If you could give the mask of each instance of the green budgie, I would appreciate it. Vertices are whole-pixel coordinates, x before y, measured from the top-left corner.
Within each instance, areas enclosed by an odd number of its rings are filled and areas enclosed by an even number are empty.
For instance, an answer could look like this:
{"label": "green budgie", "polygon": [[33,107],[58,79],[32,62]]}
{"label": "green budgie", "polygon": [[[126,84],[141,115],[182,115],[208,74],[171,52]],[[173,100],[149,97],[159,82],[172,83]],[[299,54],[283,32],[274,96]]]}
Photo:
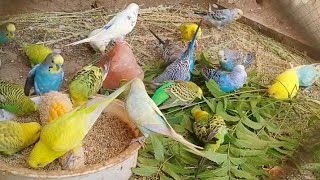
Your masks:
{"label": "green budgie", "polygon": [[4,44],[10,42],[15,39],[15,34],[16,28],[14,24],[12,23],[4,23],[6,24],[1,24],[0,27],[0,44]]}
{"label": "green budgie", "polygon": [[194,117],[195,121],[193,125],[193,129],[195,134],[199,140],[206,144],[205,149],[207,150],[209,149],[214,152],[217,151],[220,146],[220,145],[224,140],[224,136],[227,132],[226,125],[223,118],[221,116],[213,115],[213,116],[208,113],[208,112],[201,110],[200,106],[195,106],[191,111],[193,117]]}
{"label": "green budgie", "polygon": [[77,72],[69,86],[69,90],[72,102],[73,102],[74,106],[75,107],[83,104],[87,102],[89,98],[93,96],[98,92],[102,85],[102,84],[106,77],[108,72],[110,63],[106,64],[104,68],[99,67],[91,65],[84,67],[81,71]]}
{"label": "green budgie", "polygon": [[37,44],[24,44],[22,47],[23,50],[27,56],[30,61],[31,65],[31,67],[33,67],[38,64],[41,64],[46,58],[49,54],[53,52],[49,47],[43,45]]}
{"label": "green budgie", "polygon": [[9,112],[19,115],[28,115],[34,112],[39,108],[37,106],[29,97],[25,96],[23,88],[18,85],[10,83],[6,81],[0,79],[0,109],[3,109]]}
{"label": "green budgie", "polygon": [[23,123],[19,123],[14,121],[1,121],[0,124],[0,152],[3,154],[7,155],[11,155],[33,144],[39,139],[41,128],[40,124],[36,122]]}
{"label": "green budgie", "polygon": [[195,148],[201,149],[203,148],[189,142],[185,139],[181,135],[177,134],[167,121],[165,117],[158,108],[157,106],[149,96],[146,91],[145,87],[143,83],[140,79],[135,79],[132,83],[126,101],[125,105],[128,112],[129,116],[135,123],[144,136],[141,137],[135,140],[139,142],[139,143],[143,145],[146,138],[153,132],[168,136],[180,142],[192,150],[197,152],[200,154],[202,153]]}
{"label": "green budgie", "polygon": [[193,82],[177,81],[175,82],[169,82],[161,86],[155,93],[152,97],[152,99],[155,103],[158,106],[162,104],[164,104],[158,109],[164,109],[179,106],[187,105],[193,102],[197,97],[200,99],[202,98],[202,93],[203,95],[201,88],[194,83]]}

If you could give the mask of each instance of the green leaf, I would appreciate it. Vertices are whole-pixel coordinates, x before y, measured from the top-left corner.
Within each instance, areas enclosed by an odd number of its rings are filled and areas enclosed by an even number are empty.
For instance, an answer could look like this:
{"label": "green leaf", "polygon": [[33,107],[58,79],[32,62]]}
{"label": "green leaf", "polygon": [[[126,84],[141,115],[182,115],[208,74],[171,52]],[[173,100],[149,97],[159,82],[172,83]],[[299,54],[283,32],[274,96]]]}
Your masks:
{"label": "green leaf", "polygon": [[132,172],[137,175],[142,176],[147,176],[147,177],[151,176],[156,173],[157,173],[158,169],[157,167],[150,167],[146,166],[144,167],[132,168]]}
{"label": "green leaf", "polygon": [[219,86],[214,80],[210,79],[210,80],[206,82],[206,85],[208,89],[213,96],[217,98],[223,96],[227,94],[222,91],[221,90]]}
{"label": "green leaf", "polygon": [[194,173],[194,170],[186,169],[180,166],[173,164],[169,162],[166,162],[165,165],[169,168],[177,173],[182,174],[190,174]]}
{"label": "green leaf", "polygon": [[186,132],[186,130],[184,126],[176,124],[174,124],[173,126],[172,124],[172,128],[178,133],[182,134]]}
{"label": "green leaf", "polygon": [[246,159],[244,158],[239,158],[229,157],[230,161],[232,164],[237,166],[246,162]]}
{"label": "green leaf", "polygon": [[262,167],[263,165],[267,166],[271,166],[276,164],[278,161],[276,159],[272,159],[272,158],[265,154],[262,154],[264,155],[250,157],[246,157],[247,161],[246,162],[251,165],[256,166]]}
{"label": "green leaf", "polygon": [[257,130],[261,129],[263,126],[263,124],[255,122],[246,117],[244,119],[243,117],[242,123],[251,128]]}
{"label": "green leaf", "polygon": [[192,165],[198,164],[199,158],[199,157],[191,153],[186,150],[184,149],[186,148],[181,148],[180,146],[176,146],[179,148],[175,149],[174,150],[175,154],[177,154],[177,155],[176,159],[177,158],[182,161],[182,162],[187,164]]}
{"label": "green leaf", "polygon": [[261,165],[260,167],[255,167],[252,165],[248,163],[245,163],[240,165],[241,169],[251,174],[252,175],[256,176],[260,176],[265,174],[265,171],[261,169]]}
{"label": "green leaf", "polygon": [[180,174],[179,176],[173,169],[171,169],[168,165],[168,163],[165,163],[162,168],[162,170],[176,180],[181,180]]}
{"label": "green leaf", "polygon": [[198,176],[200,179],[207,178],[219,177],[223,177],[228,175],[229,167],[227,166],[219,168],[212,170],[206,170],[203,172],[198,174]]}
{"label": "green leaf", "polygon": [[159,165],[160,163],[161,162],[155,159],[150,159],[139,156],[138,155],[138,159],[139,163],[140,163],[146,166],[152,166],[154,167]]}
{"label": "green leaf", "polygon": [[243,178],[250,180],[259,180],[257,177],[253,176],[249,173],[242,170],[238,170],[237,168],[231,167],[230,171],[231,169],[231,171],[236,177]]}
{"label": "green leaf", "polygon": [[159,161],[164,161],[164,148],[161,141],[158,139],[157,135],[151,134],[150,137],[152,144],[154,152],[155,159]]}
{"label": "green leaf", "polygon": [[[203,99],[209,107],[211,110],[211,111],[215,113],[216,111],[216,107],[215,104],[217,103],[212,103],[211,101],[209,102],[204,96]],[[214,100],[213,102],[215,102]]]}
{"label": "green leaf", "polygon": [[266,143],[261,142],[263,141],[259,141],[245,140],[237,139],[234,141],[234,145],[235,145],[240,148],[255,149],[259,150],[266,149],[268,144]]}
{"label": "green leaf", "polygon": [[160,175],[160,180],[173,180],[173,179],[168,177],[164,175]]}
{"label": "green leaf", "polygon": [[227,154],[218,153],[216,152],[202,151],[202,152],[205,156],[207,158],[214,162],[218,163],[216,164],[221,164],[227,160]]}
{"label": "green leaf", "polygon": [[183,119],[181,123],[182,126],[190,132],[194,132],[193,131],[192,125],[193,126],[191,121],[189,117],[190,116],[184,115]]}
{"label": "green leaf", "polygon": [[256,133],[253,132],[248,129],[241,123],[240,122],[237,126],[236,130],[236,134],[239,132],[241,132],[245,134],[247,134],[254,137],[258,138],[258,135],[257,137]]}
{"label": "green leaf", "polygon": [[245,156],[243,157],[250,156],[256,156],[261,155],[266,153],[266,151],[264,150],[257,150],[245,149],[241,149],[234,147],[230,147],[230,152],[236,156],[238,157]]}

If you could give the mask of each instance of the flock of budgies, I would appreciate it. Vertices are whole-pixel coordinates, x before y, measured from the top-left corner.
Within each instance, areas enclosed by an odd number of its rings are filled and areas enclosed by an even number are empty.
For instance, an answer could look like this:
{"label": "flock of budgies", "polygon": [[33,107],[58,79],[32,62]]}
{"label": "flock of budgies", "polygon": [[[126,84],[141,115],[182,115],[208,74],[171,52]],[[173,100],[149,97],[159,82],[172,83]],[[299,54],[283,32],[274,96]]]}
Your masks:
{"label": "flock of budgies", "polygon": [[[110,64],[100,67],[93,65],[88,65],[75,74],[69,85],[69,93],[71,101],[62,94],[51,94],[59,92],[64,76],[63,65],[64,59],[58,50],[52,50],[44,45],[24,44],[23,49],[29,59],[32,68],[27,77],[24,88],[11,82],[0,80],[0,108],[20,116],[27,116],[39,110],[41,121],[41,126],[38,122],[20,123],[13,120],[0,122],[0,152],[6,155],[11,155],[35,143],[35,145],[29,156],[28,161],[29,166],[33,168],[42,168],[71,151],[75,153],[81,148],[83,140],[102,112],[110,103],[122,93],[126,94],[125,107],[130,117],[141,131],[143,136],[135,140],[143,144],[146,138],[152,133],[157,133],[171,137],[188,147],[192,153],[211,159],[205,152],[198,150],[204,148],[191,143],[174,131],[160,110],[178,106],[190,105],[194,100],[204,98],[202,89],[195,83],[190,81],[195,67],[195,48],[201,38],[202,31],[201,26],[205,23],[222,31],[224,27],[239,19],[244,13],[239,9],[210,10],[198,24],[190,23],[178,26],[183,41],[189,45],[185,48],[170,40],[163,40],[150,29],[151,33],[155,36],[162,48],[162,57],[166,65],[166,69],[151,82],[153,86],[158,88],[150,99],[142,79],[132,79],[108,96],[95,96],[98,92],[108,74]],[[256,52],[247,53],[226,48],[217,52],[219,59],[220,67],[212,66],[204,53],[200,55],[201,71],[205,80],[213,79],[224,93],[234,92],[243,87],[247,80],[247,70],[256,58]],[[117,14],[104,26],[89,33],[88,38],[66,45],[67,46],[88,43],[98,52],[104,53],[110,41],[125,43],[125,36],[133,30],[138,19],[139,5],[132,3],[122,11]],[[298,92],[300,86],[310,88],[320,76],[320,63],[294,67],[284,72],[278,76],[268,90],[269,96],[279,99],[293,98]],[[222,117],[210,114],[205,111],[201,110],[200,106],[196,106],[190,111],[195,120],[193,127],[195,134],[199,140],[209,145],[203,149],[207,150],[216,151],[227,132],[226,126]],[[16,28],[13,23],[7,23],[0,26],[0,44],[5,44],[14,40]],[[33,94],[40,95],[44,100],[38,105],[28,97]],[[59,100],[58,96],[62,96]]]}

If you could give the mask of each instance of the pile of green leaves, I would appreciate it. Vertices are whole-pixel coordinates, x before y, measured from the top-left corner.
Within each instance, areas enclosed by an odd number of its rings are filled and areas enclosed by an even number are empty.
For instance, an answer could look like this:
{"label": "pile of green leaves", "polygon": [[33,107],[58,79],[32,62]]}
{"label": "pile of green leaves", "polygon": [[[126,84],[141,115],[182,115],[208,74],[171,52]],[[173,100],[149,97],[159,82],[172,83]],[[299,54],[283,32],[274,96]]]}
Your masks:
{"label": "pile of green leaves", "polygon": [[[184,146],[175,141],[170,138],[159,135],[153,135],[148,139],[145,149],[140,150],[138,160],[138,167],[133,169],[134,174],[163,180],[172,179],[215,179],[219,180],[230,179],[257,179],[268,176],[265,169],[280,163],[283,160],[293,155],[299,145],[301,134],[299,130],[288,126],[292,120],[296,119],[302,116],[300,112],[304,111],[304,115],[307,119],[311,116],[319,119],[320,115],[311,111],[312,105],[302,104],[301,100],[284,101],[268,98],[265,93],[266,89],[259,86],[256,74],[249,77],[249,83],[239,91],[229,94],[223,93],[214,81],[203,82],[202,77],[195,75],[196,80],[193,82],[199,82],[199,86],[203,89],[206,99],[196,102],[188,107],[178,107],[167,109],[164,113],[169,122],[175,130],[191,142],[204,147],[204,145],[196,139],[193,132],[192,125],[194,121],[190,112],[192,107],[199,104],[205,110],[212,114],[216,114],[222,116],[228,126],[229,131],[225,138],[225,142],[221,146],[217,152],[210,152],[215,162],[208,160],[200,163],[201,157],[195,155],[187,151]],[[158,70],[152,71],[150,67],[146,73],[146,79],[152,79]]]}

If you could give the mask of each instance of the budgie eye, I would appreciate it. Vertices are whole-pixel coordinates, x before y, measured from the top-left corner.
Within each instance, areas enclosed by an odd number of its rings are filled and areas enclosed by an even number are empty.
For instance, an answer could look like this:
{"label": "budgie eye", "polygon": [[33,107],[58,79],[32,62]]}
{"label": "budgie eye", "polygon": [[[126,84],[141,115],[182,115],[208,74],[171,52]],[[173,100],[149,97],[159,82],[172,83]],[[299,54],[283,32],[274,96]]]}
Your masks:
{"label": "budgie eye", "polygon": [[53,66],[49,66],[49,69],[53,68]]}
{"label": "budgie eye", "polygon": [[51,62],[54,63],[53,59]]}

